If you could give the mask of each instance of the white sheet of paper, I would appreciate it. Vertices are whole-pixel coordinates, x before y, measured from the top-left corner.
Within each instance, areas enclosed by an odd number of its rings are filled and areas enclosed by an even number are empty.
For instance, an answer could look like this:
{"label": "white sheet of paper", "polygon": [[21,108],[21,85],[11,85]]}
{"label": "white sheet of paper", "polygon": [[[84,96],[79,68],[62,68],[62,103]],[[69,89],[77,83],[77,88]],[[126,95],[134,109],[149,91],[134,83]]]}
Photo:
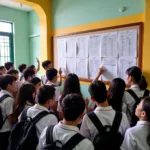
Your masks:
{"label": "white sheet of paper", "polygon": [[117,37],[118,33],[116,32],[110,32],[112,33],[108,33],[102,34],[101,39],[101,56],[104,57],[117,57],[118,55],[118,50]]}
{"label": "white sheet of paper", "polygon": [[104,66],[105,70],[102,75],[102,80],[105,81],[110,81],[117,77],[117,58],[102,58],[102,65]]}
{"label": "white sheet of paper", "polygon": [[102,36],[98,35],[94,35],[89,37],[88,46],[89,56],[100,57],[101,57],[100,54],[101,56],[100,49],[100,37]]}
{"label": "white sheet of paper", "polygon": [[58,39],[57,44],[58,54],[58,58],[62,58],[66,57],[66,40],[64,39]]}
{"label": "white sheet of paper", "polygon": [[119,46],[119,56],[122,57],[134,57],[134,59],[137,55],[137,30],[128,30],[126,31],[120,31],[119,34],[118,38]]}
{"label": "white sheet of paper", "polygon": [[86,37],[79,37],[77,40],[77,52],[76,56],[79,58],[87,58],[88,56],[88,40],[89,38],[85,36]]}
{"label": "white sheet of paper", "polygon": [[75,73],[76,75],[76,59],[72,58],[67,58],[66,61],[67,65],[66,66],[66,72],[67,74],[71,73]]}
{"label": "white sheet of paper", "polygon": [[[96,76],[100,67],[101,67],[101,58],[99,57],[89,57],[89,66],[88,64],[89,68],[88,71],[89,73],[89,77],[90,79],[94,79]],[[101,79],[101,75],[100,78],[98,79]]]}
{"label": "white sheet of paper", "polygon": [[131,67],[134,66],[136,66],[136,58],[120,58],[118,63],[118,67],[119,77],[125,80],[126,80],[126,70]]}
{"label": "white sheet of paper", "polygon": [[73,57],[75,58],[76,56],[76,38],[69,38],[71,39],[67,39],[67,41],[65,42],[67,42],[66,46],[67,52],[66,57],[74,58]]}
{"label": "white sheet of paper", "polygon": [[77,58],[76,65],[76,70],[77,68],[76,72],[79,77],[84,78],[88,78],[88,59],[86,58]]}
{"label": "white sheet of paper", "polygon": [[62,75],[66,75],[66,58],[62,58],[58,59],[58,69],[61,68],[62,70]]}

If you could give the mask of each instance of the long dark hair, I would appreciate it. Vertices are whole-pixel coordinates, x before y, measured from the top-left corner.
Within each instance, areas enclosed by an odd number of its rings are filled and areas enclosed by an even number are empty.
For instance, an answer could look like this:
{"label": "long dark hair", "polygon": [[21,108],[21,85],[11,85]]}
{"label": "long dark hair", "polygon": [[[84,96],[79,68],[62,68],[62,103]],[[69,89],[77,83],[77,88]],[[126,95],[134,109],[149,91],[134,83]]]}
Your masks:
{"label": "long dark hair", "polygon": [[[146,112],[147,121],[150,122],[150,97],[147,97],[143,99],[143,103],[142,110]],[[150,147],[150,132],[149,135],[147,139],[147,142]]]}
{"label": "long dark hair", "polygon": [[19,116],[21,112],[22,112],[25,107],[27,101],[29,101],[33,106],[35,103],[33,96],[33,93],[35,93],[35,87],[31,84],[25,84],[23,85],[22,85],[18,93],[17,98],[17,106],[15,111],[18,116]]}
{"label": "long dark hair", "polygon": [[109,105],[110,105],[112,106],[114,110],[122,112],[120,111],[122,111],[122,107],[123,101],[122,102],[124,92],[125,90],[126,85],[124,81],[125,80],[123,80],[120,78],[116,78],[114,79],[113,79],[108,90],[108,99]]}
{"label": "long dark hair", "polygon": [[126,72],[126,73],[128,76],[132,76],[134,79],[134,80],[139,86],[141,90],[146,90],[147,86],[147,82],[145,78],[142,74],[141,69],[135,66],[132,67],[127,69]]}
{"label": "long dark hair", "polygon": [[65,81],[63,90],[61,98],[60,97],[60,102],[62,102],[62,99],[68,94],[72,94],[73,93],[78,94],[82,96],[80,88],[80,84],[78,76],[75,74],[71,74],[73,73],[70,74],[67,76]]}

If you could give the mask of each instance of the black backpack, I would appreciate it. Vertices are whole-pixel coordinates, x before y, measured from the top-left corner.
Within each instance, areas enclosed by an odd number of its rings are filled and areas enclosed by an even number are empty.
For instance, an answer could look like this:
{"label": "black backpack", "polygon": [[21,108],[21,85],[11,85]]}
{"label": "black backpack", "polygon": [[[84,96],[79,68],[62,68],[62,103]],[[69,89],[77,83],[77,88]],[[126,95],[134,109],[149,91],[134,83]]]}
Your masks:
{"label": "black backpack", "polygon": [[41,150],[71,150],[84,139],[85,139],[83,136],[78,133],[73,136],[64,146],[61,142],[62,141],[57,141],[57,139],[54,143],[53,138],[53,130],[54,126],[49,126],[46,132],[46,146]]}
{"label": "black backpack", "polygon": [[[4,124],[7,119],[7,117],[5,118],[3,118],[2,111],[0,107],[0,130],[2,128]],[[0,99],[0,103],[4,101],[6,98],[10,97],[10,95],[3,95]]]}
{"label": "black backpack", "polygon": [[88,112],[88,116],[93,123],[97,129],[99,133],[96,135],[93,142],[95,150],[120,150],[120,147],[123,141],[123,136],[118,132],[119,128],[122,118],[122,113],[118,112],[117,111],[112,125],[113,126],[103,126],[102,124],[94,112],[90,112],[89,114]]}
{"label": "black backpack", "polygon": [[137,116],[135,115],[135,111],[137,106],[144,97],[149,96],[149,90],[146,89],[144,93],[143,97],[141,97],[139,98],[132,89],[127,89],[129,90],[125,90],[134,98],[135,102],[135,103],[133,107],[133,111],[131,114],[131,112],[128,108],[128,111],[131,117],[131,125],[132,127],[136,125],[138,120],[139,120]]}
{"label": "black backpack", "polygon": [[43,111],[38,114],[32,119],[32,118],[27,116],[27,110],[29,109],[25,109],[22,114],[21,117],[21,121],[14,126],[10,134],[9,141],[9,143],[8,150],[36,150],[37,144],[38,146],[38,141],[39,141],[37,136],[36,127],[36,123],[41,119],[50,113],[46,111]]}

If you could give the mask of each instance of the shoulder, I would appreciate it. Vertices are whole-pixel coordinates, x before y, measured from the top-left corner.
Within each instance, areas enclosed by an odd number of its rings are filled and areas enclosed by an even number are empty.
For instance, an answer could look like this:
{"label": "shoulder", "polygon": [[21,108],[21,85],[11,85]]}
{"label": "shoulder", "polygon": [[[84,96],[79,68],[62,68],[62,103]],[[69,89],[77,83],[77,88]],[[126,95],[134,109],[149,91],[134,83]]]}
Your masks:
{"label": "shoulder", "polygon": [[80,142],[78,146],[81,148],[79,149],[86,150],[94,150],[94,147],[91,141],[86,138],[84,139]]}
{"label": "shoulder", "polygon": [[54,125],[58,123],[58,121],[57,117],[53,114],[49,113],[51,114],[46,115],[43,119],[45,119],[45,121],[49,122],[50,125],[53,125],[54,123]]}

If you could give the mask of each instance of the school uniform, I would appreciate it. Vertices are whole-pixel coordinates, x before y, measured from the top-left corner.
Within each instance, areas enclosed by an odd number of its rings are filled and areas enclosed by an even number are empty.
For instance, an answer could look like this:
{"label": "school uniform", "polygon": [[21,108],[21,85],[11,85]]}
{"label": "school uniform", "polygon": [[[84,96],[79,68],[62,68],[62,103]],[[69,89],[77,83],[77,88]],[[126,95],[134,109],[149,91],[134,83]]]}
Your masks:
{"label": "school uniform", "polygon": [[138,121],[136,126],[132,127],[133,128],[128,129],[125,135],[125,138],[121,147],[121,150],[150,150],[150,146],[148,145],[147,140],[148,135],[150,135],[150,123],[146,121]]}
{"label": "school uniform", "polygon": [[[122,111],[126,114],[129,121],[130,123],[131,121],[131,115],[129,114],[133,113],[133,109],[134,105],[136,102],[134,98],[126,91],[124,93],[123,100],[123,104]],[[129,88],[132,89],[134,91],[138,98],[139,96],[139,98],[142,97],[143,97],[145,90],[140,90],[140,89],[139,85],[133,85]]]}
{"label": "school uniform", "polygon": [[[71,126],[65,125],[60,122],[58,122],[60,123],[56,125],[53,130],[53,140],[56,141],[56,140],[60,141],[63,145],[68,142],[68,140],[76,134],[79,133],[79,129],[77,127],[73,126]],[[87,139],[82,140],[78,145],[77,145],[72,149],[74,150],[94,150],[94,148],[92,142]],[[43,131],[40,137],[39,144],[39,149],[41,149],[45,146],[46,142],[46,136],[47,126]]]}
{"label": "school uniform", "polygon": [[59,98],[61,94],[60,95],[60,90],[58,86],[57,87],[57,82],[56,84],[49,81],[45,84],[48,85],[56,87],[55,88],[55,100],[58,101],[59,101]]}
{"label": "school uniform", "polygon": [[[11,96],[3,100],[0,104],[1,109],[3,117],[4,120],[7,116],[8,116],[13,114],[14,102],[15,102],[13,98],[12,94],[5,90],[1,90],[0,95],[1,98],[3,95],[7,95]],[[1,144],[7,145],[8,144],[8,140],[9,134],[12,128],[12,127],[9,121],[8,120],[7,118],[3,125],[1,129],[0,130],[0,147],[1,149]]]}
{"label": "school uniform", "polygon": [[[48,114],[50,115],[47,115],[40,120],[36,123],[37,131],[37,135],[39,139],[41,133],[44,129],[46,126],[52,125],[56,125],[58,122],[57,118],[52,114]],[[31,117],[32,118],[33,118],[38,114],[43,111],[45,111],[49,112],[49,110],[43,106],[39,105],[40,104],[35,104],[34,106],[29,108],[27,111],[27,116]],[[21,115],[23,114],[21,114],[18,119],[20,122]]]}
{"label": "school uniform", "polygon": [[23,83],[20,81],[16,81],[16,85],[17,91],[19,90]]}
{"label": "school uniform", "polygon": [[46,73],[42,75],[41,78],[42,84],[45,85],[48,81],[46,74]]}
{"label": "school uniform", "polygon": [[[109,107],[97,107],[94,111],[94,112],[101,122],[103,126],[109,125],[107,126],[112,126],[116,112],[111,106],[107,106]],[[85,137],[91,140],[92,141],[94,141],[95,136],[99,133],[97,129],[90,119],[86,114],[83,119],[82,124],[80,129],[80,133]],[[125,114],[123,112],[122,114],[122,118],[119,129],[119,132],[124,136],[126,131],[130,126],[127,118]]]}

